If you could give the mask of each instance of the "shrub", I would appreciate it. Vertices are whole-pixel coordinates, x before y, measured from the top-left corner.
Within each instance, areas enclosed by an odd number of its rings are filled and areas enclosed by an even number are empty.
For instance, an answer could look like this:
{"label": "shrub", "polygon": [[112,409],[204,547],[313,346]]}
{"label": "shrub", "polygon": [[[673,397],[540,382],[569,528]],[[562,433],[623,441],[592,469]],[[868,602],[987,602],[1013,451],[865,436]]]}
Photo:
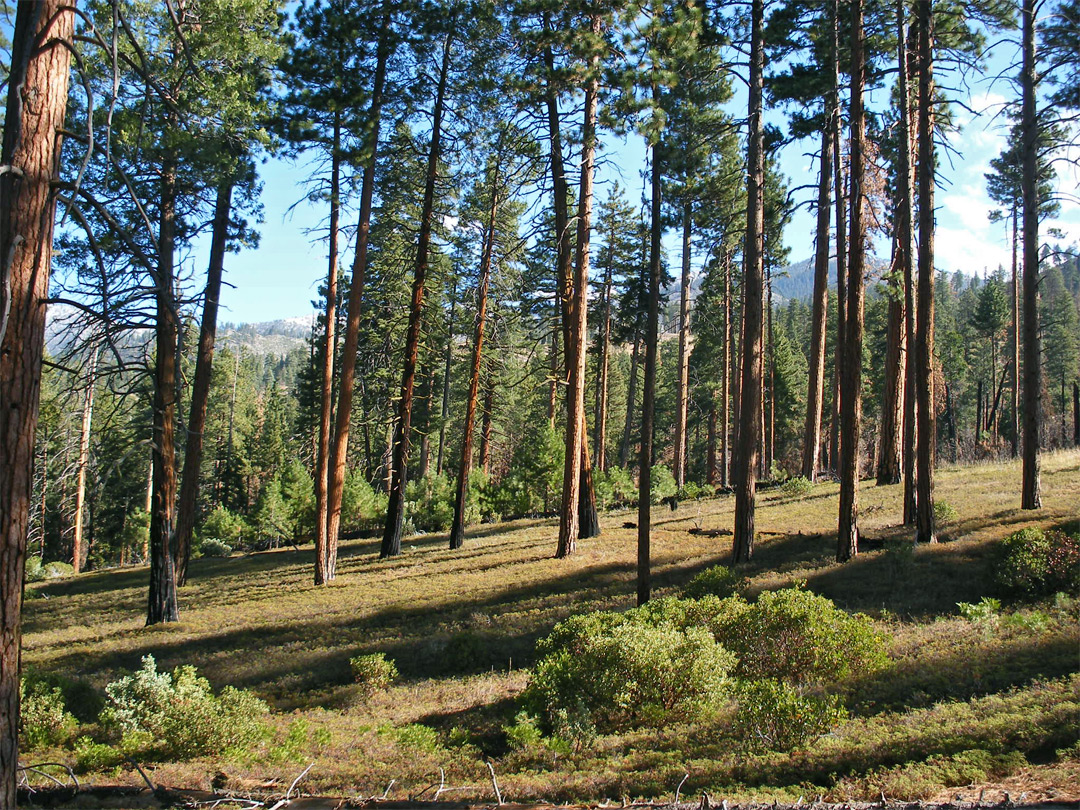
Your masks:
{"label": "shrub", "polygon": [[756,603],[750,604],[736,596],[716,602],[713,615],[708,621],[718,641],[738,657],[737,675],[745,679],[776,679],[795,685],[841,683],[855,672],[864,675],[883,667],[887,660],[884,636],[874,629],[869,618],[861,614],[851,615],[837,608],[831,600],[798,588],[761,593]]}
{"label": "shrub", "polygon": [[58,561],[43,563],[39,556],[29,556],[25,565],[24,581],[28,583],[37,582],[63,577],[73,574],[73,568],[70,564]]}
{"label": "shrub", "polygon": [[693,577],[683,590],[684,597],[690,599],[698,599],[710,595],[722,598],[731,596],[739,592],[744,583],[744,578],[740,577],[731,569],[722,565],[716,565],[702,571]]}
{"label": "shrub", "polygon": [[527,712],[523,711],[515,715],[513,724],[504,728],[509,748],[520,751],[539,745],[543,739],[543,735],[534,717]]}
{"label": "shrub", "polygon": [[[429,474],[420,479],[406,483],[405,506],[405,516],[417,530],[424,532],[442,531],[450,528],[453,519],[455,494],[454,486],[447,476],[436,474]],[[465,523],[475,522],[479,516],[474,504],[473,510],[466,509]]]}
{"label": "shrub", "polygon": [[21,745],[27,750],[47,747],[60,744],[69,738],[76,725],[75,717],[67,711],[62,691],[59,687],[40,681],[20,679],[20,701],[21,705],[19,720]]}
{"label": "shrub", "polygon": [[523,696],[526,710],[545,719],[550,729],[565,739],[583,739],[595,730],[605,732],[695,718],[717,705],[728,687],[727,675],[735,659],[702,628],[678,629],[670,624],[652,625],[642,615],[626,617],[611,613],[596,613],[571,618],[557,626],[538,646],[539,659]]}
{"label": "shrub", "polygon": [[75,770],[80,773],[97,772],[114,768],[124,762],[124,755],[114,747],[106,744],[95,742],[90,736],[83,736],[77,739],[74,747],[75,759]]}
{"label": "shrub", "polygon": [[227,557],[232,554],[233,548],[220,539],[213,537],[204,539],[200,547],[200,550],[203,556],[210,557]]}
{"label": "shrub", "polygon": [[803,476],[795,476],[782,484],[781,488],[781,492],[785,495],[791,498],[802,498],[807,496],[812,493],[814,487],[812,482]]}
{"label": "shrub", "polygon": [[354,470],[347,473],[344,484],[342,498],[342,515],[341,519],[343,527],[350,528],[357,526],[363,521],[381,517],[386,513],[386,496],[381,493],[377,493],[361,472]]}
{"label": "shrub", "polygon": [[652,504],[658,504],[664,499],[676,495],[678,488],[671,470],[663,465],[654,465],[651,470],[650,489],[650,499]]}
{"label": "shrub", "polygon": [[154,658],[148,654],[142,660],[142,668],[105,686],[109,704],[102,712],[101,721],[104,728],[119,733],[123,750],[180,759],[246,749],[263,737],[266,731],[260,719],[269,711],[265,703],[249,693],[232,687],[225,687],[218,696],[214,695],[207,680],[199,676],[192,666],[177,667],[172,673],[158,672]]}
{"label": "shrub", "polygon": [[[208,538],[214,538],[225,545],[235,548],[251,539],[252,529],[241,515],[219,506],[209,513],[203,522],[200,532],[201,536]],[[209,554],[205,550],[205,540],[203,554]]]}
{"label": "shrub", "polygon": [[397,667],[393,660],[387,659],[384,653],[375,653],[352,657],[349,662],[355,682],[359,686],[358,690],[363,700],[369,700],[378,692],[387,690],[399,675]]}
{"label": "shrub", "polygon": [[439,749],[440,745],[438,733],[434,728],[421,724],[408,724],[394,730],[393,735],[400,746],[418,751],[432,753]]}
{"label": "shrub", "polygon": [[957,603],[957,608],[964,619],[974,624],[993,626],[997,625],[999,618],[998,614],[1001,608],[1001,601],[990,597],[984,597],[976,604],[961,602]]}
{"label": "shrub", "polygon": [[935,524],[943,526],[955,522],[959,516],[955,508],[945,500],[936,500],[933,505],[934,516]]}
{"label": "shrub", "polygon": [[737,706],[733,728],[734,734],[746,750],[754,752],[771,751],[788,752],[837,727],[848,716],[836,696],[805,696],[787,683],[771,679],[741,681],[737,690]]}
{"label": "shrub", "polygon": [[1044,531],[1036,527],[1022,530],[1011,535],[1000,543],[995,559],[995,577],[998,584],[1007,592],[1031,597],[1047,595],[1060,591],[1075,593],[1080,586],[1080,534],[1069,535],[1059,530]]}

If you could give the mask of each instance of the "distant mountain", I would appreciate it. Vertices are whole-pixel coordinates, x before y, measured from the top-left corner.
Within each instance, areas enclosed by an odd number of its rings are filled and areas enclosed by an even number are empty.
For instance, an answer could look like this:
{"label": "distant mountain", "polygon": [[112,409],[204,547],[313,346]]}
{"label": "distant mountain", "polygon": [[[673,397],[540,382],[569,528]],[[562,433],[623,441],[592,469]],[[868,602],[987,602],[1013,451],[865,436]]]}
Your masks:
{"label": "distant mountain", "polygon": [[305,348],[312,329],[312,322],[310,316],[301,316],[292,318],[254,323],[236,324],[225,322],[220,325],[218,331],[218,345],[237,344],[246,348],[255,355],[286,355],[298,348]]}
{"label": "distant mountain", "polygon": [[[789,265],[773,275],[773,295],[775,303],[780,304],[793,299],[810,301],[813,295],[814,275],[814,258],[808,258],[800,262]],[[867,281],[868,286],[877,282],[888,270],[888,264],[872,255],[868,255],[867,259],[870,272]],[[835,260],[830,260],[829,275],[829,287],[835,289],[837,281]]]}

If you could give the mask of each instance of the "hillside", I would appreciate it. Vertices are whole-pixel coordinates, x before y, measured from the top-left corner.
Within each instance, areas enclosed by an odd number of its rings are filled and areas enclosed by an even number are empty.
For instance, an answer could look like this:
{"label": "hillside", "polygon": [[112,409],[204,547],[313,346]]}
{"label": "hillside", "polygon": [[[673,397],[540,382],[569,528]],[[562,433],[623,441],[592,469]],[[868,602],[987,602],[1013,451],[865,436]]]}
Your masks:
{"label": "hillside", "polygon": [[[634,588],[634,514],[605,514],[603,536],[581,542],[573,558],[553,560],[557,525],[544,519],[472,527],[461,551],[447,551],[442,533],[410,537],[398,559],[378,560],[374,541],[344,543],[336,582],[325,588],[311,586],[311,548],[193,561],[192,582],[181,591],[181,623],[143,628],[147,569],[113,570],[27,586],[23,663],[86,684],[77,690],[86,716],[91,694],[153,654],[161,670],[192,663],[214,685],[247,688],[270,703],[269,735],[242,751],[178,762],[162,758],[142,763],[158,785],[252,791],[257,785],[288,785],[307,763],[315,762],[303,785],[308,794],[410,798],[444,777],[454,799],[490,797],[489,758],[507,801],[670,797],[683,778],[682,795],[765,799],[875,800],[879,797],[997,802],[1008,793],[1034,801],[1079,798],[1077,601],[1011,601],[995,587],[990,563],[996,542],[1023,526],[1075,524],[1080,496],[1080,450],[1043,457],[1044,508],[1036,514],[1019,510],[1019,464],[941,469],[936,497],[953,508],[939,544],[913,549],[898,524],[901,488],[864,485],[861,497],[864,554],[845,566],[832,561],[838,488],[826,482],[799,496],[776,489],[759,493],[757,555],[744,573],[750,595],[799,583],[848,610],[866,612],[887,640],[887,667],[873,675],[856,673],[843,692],[849,716],[827,735],[789,753],[748,753],[732,740],[730,708],[720,707],[709,718],[601,734],[579,744],[545,742],[523,727],[517,697],[530,679],[535,640],[572,613],[631,608]],[[653,579],[658,596],[677,594],[695,573],[728,559],[733,500],[721,496],[654,512]],[[367,699],[350,674],[349,657],[379,651],[397,662],[399,683]],[[140,784],[140,776],[126,763],[93,768],[83,781]],[[71,739],[31,755],[31,759],[73,761]],[[77,735],[106,740],[90,716]],[[985,596],[1001,597],[1004,607],[979,602]]]}

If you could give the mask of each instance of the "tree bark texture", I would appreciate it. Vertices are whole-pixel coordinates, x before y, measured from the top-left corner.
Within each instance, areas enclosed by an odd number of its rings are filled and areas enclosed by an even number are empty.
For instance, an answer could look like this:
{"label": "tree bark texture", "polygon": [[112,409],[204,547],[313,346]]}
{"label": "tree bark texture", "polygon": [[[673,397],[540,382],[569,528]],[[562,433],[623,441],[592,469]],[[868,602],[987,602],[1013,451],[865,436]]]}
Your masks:
{"label": "tree bark texture", "polygon": [[763,289],[764,161],[762,107],[764,54],[763,37],[764,0],[753,0],[750,66],[747,207],[747,227],[744,257],[742,370],[734,478],[736,499],[732,559],[733,563],[748,562],[753,556],[755,536],[756,463],[759,447],[762,406],[762,381],[761,376]]}
{"label": "tree bark texture", "polygon": [[904,499],[903,505],[904,525],[916,526],[916,458],[917,404],[915,369],[917,309],[916,302],[916,285],[914,269],[913,228],[914,194],[912,164],[915,131],[911,121],[912,97],[909,80],[912,72],[912,55],[907,45],[911,32],[906,24],[906,2],[897,0],[898,80],[901,100],[899,140],[904,147],[898,157],[898,188],[901,195],[897,211],[897,239],[898,261],[902,260],[904,295],[904,348],[905,360],[903,461]]}
{"label": "tree bark texture", "polygon": [[74,13],[63,13],[60,0],[44,0],[17,4],[0,163],[6,170],[0,177],[0,407],[0,663],[0,807],[15,807],[18,758],[19,692],[21,633],[20,623],[33,473],[33,451],[39,412],[40,382],[44,343],[45,307],[50,273],[55,200],[49,186],[57,174],[67,95],[70,54],[61,43],[72,41]]}
{"label": "tree bark texture", "polygon": [[598,343],[598,376],[596,396],[596,407],[594,449],[593,455],[595,459],[596,469],[602,472],[606,470],[606,452],[609,390],[609,375],[612,317],[611,297],[613,284],[611,263],[609,262],[604,278],[602,319]]}
{"label": "tree bark texture", "polygon": [[192,536],[195,521],[207,410],[212,374],[219,302],[231,207],[232,181],[224,181],[217,190],[207,277],[191,398],[179,499],[174,563],[177,585],[182,587],[186,583]]}
{"label": "tree bark texture", "polygon": [[821,426],[823,408],[829,275],[832,171],[833,116],[837,113],[827,103],[822,127],[820,169],[818,192],[815,263],[808,389],[802,463],[802,475],[810,481],[815,481],[820,464]]}
{"label": "tree bark texture", "polygon": [[1038,122],[1036,116],[1036,63],[1035,26],[1036,0],[1022,0],[1023,64],[1021,75],[1022,97],[1021,123],[1023,155],[1022,159],[1023,321],[1024,354],[1023,371],[1023,444],[1022,509],[1041,509],[1040,452],[1040,424],[1042,388],[1038,307],[1039,241],[1038,155]]}
{"label": "tree bark texture", "polygon": [[622,440],[620,444],[619,461],[619,466],[624,468],[628,466],[630,457],[631,439],[633,424],[633,417],[635,412],[637,385],[640,360],[640,329],[636,327],[631,347],[631,360],[627,392],[627,407]]}
{"label": "tree bark texture", "polygon": [[81,421],[79,455],[78,459],[72,557],[73,573],[78,573],[82,570],[83,562],[87,552],[83,542],[86,486],[86,479],[89,463],[92,420],[98,356],[98,348],[94,347],[88,365],[86,387],[84,393]]}
{"label": "tree bark texture", "polygon": [[850,251],[846,308],[846,334],[843,354],[844,360],[841,378],[841,430],[840,487],[837,553],[837,561],[846,561],[857,555],[859,542],[858,511],[860,451],[862,359],[865,257],[864,199],[863,184],[865,175],[863,94],[865,71],[863,16],[863,0],[852,2],[850,113],[850,162],[851,208],[849,246]]}
{"label": "tree bark texture", "polygon": [[329,510],[328,503],[330,447],[333,410],[334,353],[336,342],[338,267],[338,247],[340,208],[340,176],[341,164],[340,145],[341,131],[340,112],[335,110],[331,149],[331,182],[327,282],[324,314],[325,324],[323,347],[324,354],[320,382],[320,416],[318,432],[314,486],[316,506],[315,523],[315,564],[314,581],[316,585],[324,584],[329,578],[327,553],[328,547]]}
{"label": "tree bark texture", "polygon": [[676,430],[674,454],[674,474],[676,485],[681,488],[685,485],[686,467],[688,407],[689,399],[690,312],[690,271],[692,223],[692,208],[690,203],[685,203],[683,212],[682,233],[682,258],[680,292],[679,351],[677,393]]}
{"label": "tree bark texture", "polygon": [[325,581],[332,580],[336,574],[337,542],[339,533],[349,436],[362,304],[366,277],[369,236],[382,104],[387,65],[392,51],[390,23],[392,5],[384,7],[368,118],[370,127],[361,185],[361,193],[356,242],[348,302],[340,372],[338,400],[329,452],[327,496],[327,523],[325,565]]}
{"label": "tree bark texture", "polygon": [[934,195],[935,185],[933,48],[933,0],[918,0],[919,44],[918,182],[919,192],[918,295],[917,307],[918,317],[915,354],[917,401],[916,538],[918,542],[937,542],[933,506],[933,483],[937,433],[934,403],[933,361],[934,341]]}
{"label": "tree bark texture", "polygon": [[[890,282],[892,290],[888,308],[887,327],[886,361],[880,429],[880,446],[877,462],[877,484],[884,485],[900,483],[903,474],[904,393],[906,372],[905,365],[906,356],[903,347],[905,326],[902,283],[895,275]],[[894,260],[894,272],[899,269]]]}
{"label": "tree bark texture", "polygon": [[453,35],[448,33],[445,39],[433,111],[431,140],[429,151],[413,281],[409,317],[404,354],[404,367],[401,384],[398,417],[396,422],[389,484],[387,514],[379,557],[385,558],[400,554],[404,511],[404,498],[407,475],[414,387],[419,348],[424,296],[434,212],[434,202],[442,140],[442,126],[452,49]]}

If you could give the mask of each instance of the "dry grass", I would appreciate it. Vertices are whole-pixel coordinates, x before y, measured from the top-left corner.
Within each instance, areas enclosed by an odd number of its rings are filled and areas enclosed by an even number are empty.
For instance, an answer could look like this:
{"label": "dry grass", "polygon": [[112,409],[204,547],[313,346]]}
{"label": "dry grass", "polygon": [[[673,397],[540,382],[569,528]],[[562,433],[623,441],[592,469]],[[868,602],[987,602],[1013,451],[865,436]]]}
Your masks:
{"label": "dry grass", "polygon": [[[956,602],[975,602],[992,591],[986,551],[992,542],[1030,524],[1055,525],[1080,519],[1080,451],[1043,457],[1043,510],[1019,510],[1020,465],[991,464],[939,471],[936,494],[959,513],[939,544],[912,550],[900,521],[900,487],[863,484],[860,495],[864,553],[843,567],[833,561],[838,487],[824,483],[796,501],[773,489],[758,494],[758,552],[746,572],[755,591],[802,581],[846,608],[871,613],[893,633],[895,666],[886,676],[857,685],[853,720],[810,752],[740,762],[723,734],[723,712],[707,727],[668,728],[600,739],[591,749],[566,756],[506,751],[503,729],[515,712],[514,697],[525,685],[535,639],[571,613],[633,605],[636,530],[620,528],[632,513],[606,514],[601,537],[584,541],[570,560],[552,560],[558,530],[554,521],[524,521],[474,528],[461,551],[449,551],[443,534],[410,538],[400,558],[380,562],[374,542],[347,542],[341,549],[338,578],[329,588],[312,586],[313,552],[278,551],[233,558],[195,560],[181,598],[181,623],[143,628],[146,569],[101,572],[27,587],[24,659],[31,666],[87,680],[99,687],[152,653],[163,668],[191,662],[217,686],[231,684],[252,690],[275,706],[273,737],[260,750],[233,762],[159,763],[155,780],[178,786],[205,787],[220,769],[237,788],[270,778],[288,781],[310,760],[318,763],[305,783],[311,792],[377,795],[395,778],[394,797],[416,794],[445,769],[449,785],[473,787],[449,797],[485,796],[491,791],[481,756],[494,756],[504,793],[516,800],[669,795],[684,773],[692,774],[683,792],[709,788],[732,796],[871,795],[883,784],[904,786],[929,796],[948,790],[933,759],[971,749],[998,751],[1004,723],[1024,726],[1027,736],[1010,744],[1023,761],[1003,759],[986,778],[1053,782],[1076,770],[1076,752],[1062,759],[1052,753],[1076,740],[1076,681],[1062,680],[1078,670],[1076,615],[1058,611],[1040,629],[976,627],[957,617]],[[732,520],[733,499],[717,498],[654,511],[653,570],[657,593],[673,592],[703,567],[728,561]],[[384,652],[396,661],[404,680],[366,704],[350,684],[349,657],[362,652]],[[910,735],[900,747],[895,729],[921,723],[946,726],[941,734]],[[132,782],[131,774],[117,772],[97,777]],[[438,730],[437,738],[409,726],[417,722]]]}

